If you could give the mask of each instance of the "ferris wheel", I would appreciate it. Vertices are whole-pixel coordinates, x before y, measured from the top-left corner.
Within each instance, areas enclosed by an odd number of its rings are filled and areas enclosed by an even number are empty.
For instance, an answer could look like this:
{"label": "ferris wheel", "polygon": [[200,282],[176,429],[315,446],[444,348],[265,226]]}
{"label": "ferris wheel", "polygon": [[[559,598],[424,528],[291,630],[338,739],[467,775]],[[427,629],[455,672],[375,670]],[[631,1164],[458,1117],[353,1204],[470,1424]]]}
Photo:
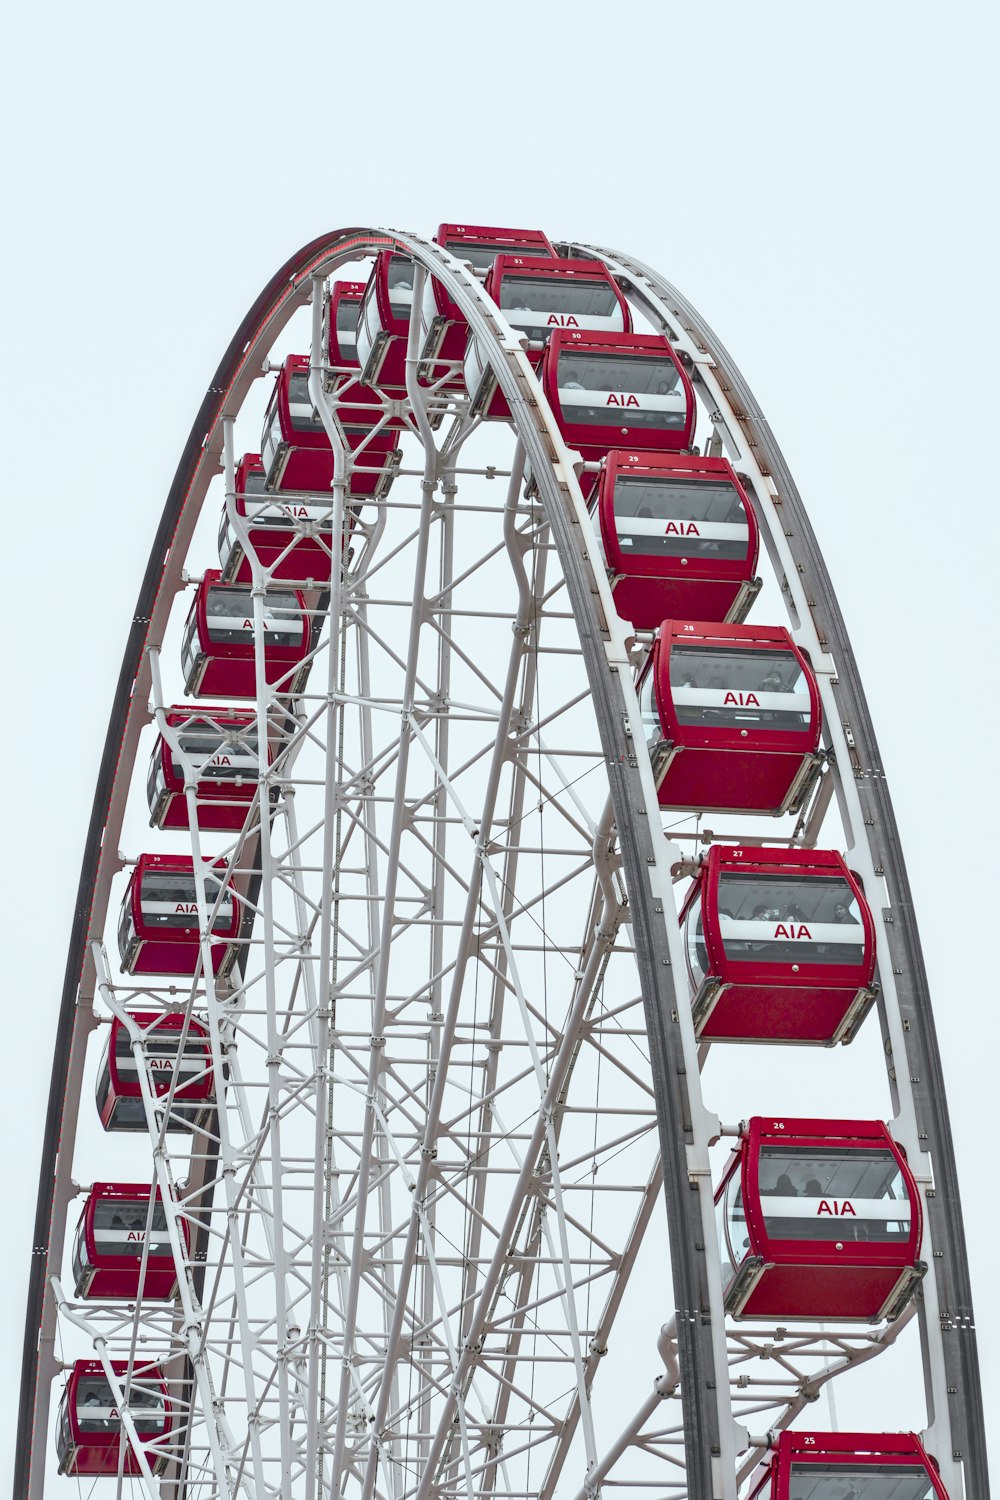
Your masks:
{"label": "ferris wheel", "polygon": [[277,272],[249,311],[204,396],[164,509],[131,627],[88,834],[55,1051],[26,1328],[14,1500],[61,1494],[255,1500],[593,1500],[602,1490],[699,1500],[987,1500],[986,1442],[957,1175],[927,984],[891,800],[845,626],[802,502],[769,427],[725,348],[680,292],[635,258],[532,231],[443,224],[435,237],[353,228],[313,241]]}

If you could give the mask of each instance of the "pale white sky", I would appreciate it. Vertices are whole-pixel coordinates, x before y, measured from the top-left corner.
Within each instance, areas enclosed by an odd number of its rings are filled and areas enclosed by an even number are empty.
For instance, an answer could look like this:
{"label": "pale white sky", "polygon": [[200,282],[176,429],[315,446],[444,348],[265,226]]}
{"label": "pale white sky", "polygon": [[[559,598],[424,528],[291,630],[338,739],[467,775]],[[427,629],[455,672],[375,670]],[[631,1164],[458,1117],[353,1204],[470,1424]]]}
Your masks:
{"label": "pale white sky", "polygon": [[86,825],[120,655],[159,511],[202,393],[246,306],[288,253],[319,232],[346,224],[385,224],[431,232],[441,219],[531,226],[632,251],[662,269],[703,311],[742,365],[790,460],[824,546],[865,676],[902,829],[936,1002],[963,1180],[988,1410],[1000,1410],[1000,1310],[994,1300],[996,1046],[992,936],[996,923],[995,645],[998,526],[993,443],[997,393],[995,9],[984,3],[696,3],[443,5],[265,5],[256,0],[177,0],[169,7],[37,2],[8,16],[2,99],[7,228],[3,241],[7,627],[6,860],[8,1066],[0,1100],[5,1176],[0,1412],[0,1490],[6,1490],[20,1367],[22,1319],[53,1028]]}

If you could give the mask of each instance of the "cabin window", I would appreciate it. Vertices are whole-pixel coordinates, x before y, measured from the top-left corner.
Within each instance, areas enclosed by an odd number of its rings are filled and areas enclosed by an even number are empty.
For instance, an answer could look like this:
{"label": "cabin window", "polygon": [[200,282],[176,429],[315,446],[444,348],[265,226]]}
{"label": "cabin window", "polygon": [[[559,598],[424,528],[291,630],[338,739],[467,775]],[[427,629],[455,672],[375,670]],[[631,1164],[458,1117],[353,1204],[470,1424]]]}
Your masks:
{"label": "cabin window", "polygon": [[687,401],[678,370],[671,360],[664,358],[646,358],[630,355],[601,355],[570,351],[559,354],[557,378],[560,403],[567,422],[621,428],[683,429],[687,420]]}
{"label": "cabin window", "polygon": [[797,658],[786,650],[736,650],[713,647],[675,646],[670,653],[670,674],[671,696],[679,724],[728,729],[759,728],[789,732],[809,727],[811,706],[804,671]]}
{"label": "cabin window", "polygon": [[239,493],[246,497],[261,496],[266,495],[266,476],[260,469],[249,469],[245,476],[243,488]]}
{"label": "cabin window", "polygon": [[[255,724],[227,725],[223,722],[218,728],[203,721],[176,731],[180,748],[190,759],[201,780],[230,779],[239,774],[257,774],[257,732]],[[172,767],[175,777],[181,778],[183,774],[181,764],[172,758]]]}
{"label": "cabin window", "polygon": [[493,243],[480,243],[464,240],[446,240],[444,248],[459,260],[470,263],[474,271],[484,273],[489,270],[497,256],[511,248]]}
{"label": "cabin window", "polygon": [[655,745],[663,740],[663,730],[656,699],[655,684],[655,661],[638,683],[638,696],[641,720],[648,745]]}
{"label": "cabin window", "polygon": [[261,441],[261,456],[265,471],[269,471],[275,455],[282,441],[282,437],[280,429],[280,416],[277,399],[275,398],[265,418],[265,423]]}
{"label": "cabin window", "polygon": [[749,538],[748,522],[738,493],[732,484],[672,479],[657,479],[619,476],[614,486],[613,508],[619,545],[624,552],[642,556],[684,557],[720,561],[742,561],[746,556]]}
{"label": "cabin window", "polygon": [[[192,928],[198,926],[198,919],[194,875],[147,871],[143,874],[140,898],[143,923],[147,926]],[[215,925],[228,926],[232,920],[232,896],[227,890],[215,918]],[[220,891],[220,883],[216,878],[206,875],[205,884],[206,902],[210,912]]]}
{"label": "cabin window", "polygon": [[792,1464],[789,1479],[788,1500],[936,1500],[934,1486],[926,1470],[918,1465],[855,1465],[849,1462],[833,1464],[814,1463]]}
{"label": "cabin window", "polygon": [[161,796],[165,790],[165,781],[162,763],[162,744],[158,741],[154,747],[147,776],[147,802],[150,809],[155,809]]}
{"label": "cabin window", "polygon": [[290,375],[288,383],[288,403],[291,426],[294,432],[325,434],[325,429],[322,421],[316,410],[308,388],[309,372],[302,371]]}
{"label": "cabin window", "polygon": [[702,917],[702,899],[698,896],[688,913],[685,924],[686,947],[689,978],[693,989],[698,989],[708,973],[708,964],[707,949],[704,937]]}
{"label": "cabin window", "polygon": [[722,1272],[724,1284],[729,1281],[742,1263],[749,1249],[749,1239],[739,1169],[729,1179],[722,1202]]}
{"label": "cabin window", "polygon": [[408,322],[412,302],[415,270],[413,263],[409,258],[393,255],[389,260],[387,276],[388,282],[390,313],[393,319]]}
{"label": "cabin window", "polygon": [[72,1256],[72,1268],[74,1283],[78,1287],[86,1273],[90,1268],[90,1264],[86,1241],[84,1220],[81,1216],[75,1235]]}
{"label": "cabin window", "polygon": [[58,1419],[57,1446],[60,1455],[67,1454],[73,1449],[74,1443],[69,1412],[68,1393],[65,1393],[60,1404]]}
{"label": "cabin window", "polygon": [[582,320],[601,319],[605,323],[614,318],[616,327],[621,328],[623,323],[620,305],[613,289],[607,282],[553,276],[547,277],[505,276],[500,285],[500,308],[506,313],[511,324],[536,336],[547,338],[553,327],[570,326],[565,320],[571,318]]}
{"label": "cabin window", "polygon": [[768,1236],[775,1239],[898,1242],[910,1238],[910,1201],[903,1175],[895,1156],[887,1149],[794,1148],[763,1146],[760,1152],[758,1178],[762,1212]]}
{"label": "cabin window", "polygon": [[197,629],[197,611],[195,607],[191,612],[186,624],[183,637],[181,654],[183,674],[186,682],[190,679],[194,666],[197,649],[195,642],[195,637]]}
{"label": "cabin window", "polygon": [[846,878],[834,875],[802,877],[737,872],[721,874],[718,887],[718,909],[721,937],[727,959],[760,963],[835,964],[862,964],[864,957],[864,934],[858,902]]}
{"label": "cabin window", "polygon": [[[95,1246],[99,1254],[107,1256],[134,1256],[138,1259],[142,1255],[146,1236],[148,1205],[145,1201],[109,1199],[102,1198],[94,1205],[93,1230]],[[170,1245],[163,1203],[157,1199],[154,1203],[149,1248],[149,1255],[170,1255]]]}
{"label": "cabin window", "polygon": [[81,1377],[78,1383],[76,1397],[78,1426],[81,1433],[100,1433],[117,1432],[121,1426],[119,1413],[108,1381],[103,1376]]}
{"label": "cabin window", "polygon": [[357,329],[359,302],[355,300],[341,299],[337,302],[336,309],[335,324],[337,336],[337,342],[341,349],[348,348],[353,351],[357,341]]}
{"label": "cabin window", "polygon": [[[206,611],[209,639],[216,644],[247,644],[253,633],[253,601],[250,588],[209,587],[206,603]],[[302,616],[295,593],[276,590],[269,590],[263,604],[263,622],[266,635],[298,638],[302,632]]]}

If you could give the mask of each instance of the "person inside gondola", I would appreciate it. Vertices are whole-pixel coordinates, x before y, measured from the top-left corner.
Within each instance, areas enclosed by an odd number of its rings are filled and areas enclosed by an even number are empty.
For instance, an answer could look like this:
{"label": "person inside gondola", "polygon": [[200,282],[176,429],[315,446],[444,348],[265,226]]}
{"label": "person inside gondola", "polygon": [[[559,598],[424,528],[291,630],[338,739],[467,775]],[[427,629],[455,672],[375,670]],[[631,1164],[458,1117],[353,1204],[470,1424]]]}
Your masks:
{"label": "person inside gondola", "polygon": [[859,919],[851,910],[847,903],[839,900],[834,907],[833,921],[837,924],[858,923]]}

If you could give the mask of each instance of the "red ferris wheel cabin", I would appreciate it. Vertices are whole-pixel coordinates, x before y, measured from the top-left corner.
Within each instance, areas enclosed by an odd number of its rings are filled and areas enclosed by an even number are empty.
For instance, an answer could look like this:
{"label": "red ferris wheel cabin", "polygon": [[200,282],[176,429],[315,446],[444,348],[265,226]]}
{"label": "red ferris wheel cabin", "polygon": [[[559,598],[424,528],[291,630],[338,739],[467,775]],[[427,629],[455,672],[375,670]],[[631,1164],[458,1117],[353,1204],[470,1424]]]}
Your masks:
{"label": "red ferris wheel cabin", "polygon": [[[260,459],[265,476],[264,487],[269,494],[281,493],[292,505],[299,499],[307,508],[316,506],[315,495],[322,494],[328,506],[334,471],[334,457],[328,433],[309,392],[309,356],[288,355],[279,372],[264,421]],[[383,407],[376,395],[353,376],[330,378],[336,401],[337,418],[354,465],[349,476],[348,493],[350,497],[380,496],[388,491],[395,473],[395,437],[392,424],[383,421]],[[293,508],[285,520],[296,518]]]}
{"label": "red ferris wheel cabin", "polygon": [[[141,1296],[147,1300],[172,1300],[177,1288],[177,1272],[171,1248],[163,1204],[158,1191],[142,1184],[95,1183],[85,1202],[77,1228],[72,1259],[76,1296],[90,1300],[136,1300]],[[181,1221],[180,1228],[185,1248],[190,1244],[187,1222]],[[144,1252],[146,1256],[145,1275],[141,1275]]]}
{"label": "red ferris wheel cabin", "polygon": [[[254,711],[220,707],[186,708],[178,706],[167,710],[166,723],[175,733],[181,751],[188,756],[197,774],[198,823],[201,830],[228,831],[242,828],[257,789],[259,768],[256,715]],[[161,828],[186,828],[190,827],[183,768],[166,738],[159,735],[154,745],[147,778],[147,793],[151,825]]]}
{"label": "red ferris wheel cabin", "polygon": [[623,334],[555,329],[547,345],[541,366],[542,386],[567,445],[580,451],[586,460],[598,461],[616,447],[634,451],[684,451],[691,446],[695,421],[695,399],[691,382],[667,339],[659,335]]}
{"label": "red ferris wheel cabin", "polygon": [[758,1041],[831,1045],[852,1040],[875,998],[876,937],[874,921],[858,880],[836,851],[712,846],[681,911],[696,1033],[703,1040]]}
{"label": "red ferris wheel cabin", "polygon": [[638,685],[641,711],[657,781],[660,806],[668,808],[778,814],[798,809],[818,772],[821,710],[817,685],[808,664],[784,628],[665,620]]}
{"label": "red ferris wheel cabin", "polygon": [[402,397],[406,391],[405,360],[409,325],[414,292],[415,264],[409,256],[398,251],[384,250],[377,255],[367,284],[358,317],[356,350],[363,382],[395,397]]}
{"label": "red ferris wheel cabin", "polygon": [[[515,330],[529,339],[528,359],[536,371],[541,364],[545,346],[558,328],[630,334],[632,326],[630,307],[603,262],[592,260],[531,259],[520,255],[498,255],[486,278],[485,290]],[[505,397],[498,391],[496,378],[480,343],[473,339],[467,350],[465,360],[465,384],[472,402],[471,412],[493,420],[510,420],[510,411]]]}
{"label": "red ferris wheel cabin", "polygon": [[780,1433],[768,1459],[754,1475],[746,1500],[949,1500],[932,1458],[926,1453],[918,1437],[912,1433],[829,1433],[786,1430]]}
{"label": "red ferris wheel cabin", "polygon": [[278,374],[265,415],[261,443],[261,457],[267,490],[330,491],[333,474],[333,454],[326,431],[308,390],[310,357],[292,354],[286,357]]}
{"label": "red ferris wheel cabin", "polygon": [[[259,455],[247,454],[240,460],[236,475],[235,511],[238,517],[247,524],[249,544],[263,568],[275,579],[305,582],[317,581],[321,587],[329,583],[332,567],[332,493],[320,499],[312,495],[273,495],[266,491],[264,470]],[[224,504],[220,521],[218,547],[224,583],[252,583],[252,567],[243,543]]]}
{"label": "red ferris wheel cabin", "polygon": [[[143,1033],[143,1050],[158,1109],[167,1108],[167,1130],[177,1131],[202,1129],[214,1113],[215,1091],[208,1032],[204,1023],[193,1016],[185,1023],[185,1016],[177,1012],[135,1011],[130,1016]],[[108,1131],[146,1131],[147,1123],[136,1059],[128,1030],[116,1016],[111,1023],[109,1035],[98,1071],[96,1101],[102,1125]]]}
{"label": "red ferris wheel cabin", "polygon": [[[186,692],[196,697],[213,696],[252,698],[256,696],[255,642],[252,592],[248,586],[223,584],[219,570],[207,570],[195,593],[183,633],[181,658]],[[293,695],[302,690],[309,668],[303,664],[310,651],[310,625],[303,593],[288,588],[270,588],[263,600],[265,682],[279,695]]]}
{"label": "red ferris wheel cabin", "polygon": [[[80,1360],[73,1365],[60,1404],[56,1427],[56,1443],[60,1473],[85,1477],[118,1475],[120,1464],[123,1475],[134,1476],[142,1472],[125,1431],[112,1387],[100,1361]],[[111,1361],[111,1367],[127,1397],[128,1409],[152,1473],[161,1473],[169,1458],[168,1441],[173,1427],[167,1389],[158,1366],[137,1361],[130,1372],[126,1361]]]}
{"label": "red ferris wheel cabin", "polygon": [[742,620],[761,584],[754,578],[760,538],[750,500],[726,459],[614,450],[602,461],[594,504],[616,609],[638,629],[657,629],[664,618],[733,621]]}
{"label": "red ferris wheel cabin", "polygon": [[[557,254],[542,231],[448,224],[440,224],[434,242],[446,249],[459,260],[469,263],[476,276],[484,280],[498,254],[555,259]],[[456,303],[450,298],[441,282],[429,276],[426,281],[421,311],[421,343],[422,377],[429,380],[443,372],[432,369],[434,362],[458,362],[464,359],[469,326]]]}
{"label": "red ferris wheel cabin", "polygon": [[726,1309],[733,1318],[830,1319],[877,1321],[895,1318],[909,1300],[926,1268],[918,1259],[922,1225],[919,1193],[903,1154],[881,1122],[773,1118],[751,1118],[716,1194]]}
{"label": "red ferris wheel cabin", "polygon": [[[122,968],[126,973],[144,975],[191,976],[198,970],[201,956],[197,896],[192,856],[143,854],[138,858],[123,899],[118,926],[118,942]],[[211,931],[212,964],[214,973],[226,972],[237,954],[233,945],[240,931],[241,909],[230,884],[226,882],[224,862],[206,860],[205,885]]]}

